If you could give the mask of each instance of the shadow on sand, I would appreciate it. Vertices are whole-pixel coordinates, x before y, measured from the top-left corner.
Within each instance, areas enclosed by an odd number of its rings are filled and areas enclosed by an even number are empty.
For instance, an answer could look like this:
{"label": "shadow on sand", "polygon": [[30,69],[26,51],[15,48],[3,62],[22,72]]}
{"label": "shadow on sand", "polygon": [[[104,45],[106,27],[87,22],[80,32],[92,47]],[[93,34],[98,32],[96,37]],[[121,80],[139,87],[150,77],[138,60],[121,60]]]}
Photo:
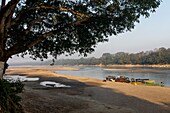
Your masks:
{"label": "shadow on sand", "polygon": [[[74,113],[74,110],[79,111],[81,112],[78,113],[82,113],[81,109],[85,109],[89,106],[88,105],[87,101],[84,101],[84,99],[90,100],[109,105],[110,106],[114,106],[123,107],[130,109],[131,109],[136,113],[170,113],[170,103],[162,103],[162,105],[156,104],[133,96],[129,96],[115,90],[107,88],[100,87],[101,84],[91,82],[89,86],[89,82],[87,83],[80,82],[75,80],[69,79],[62,77],[45,77],[37,76],[41,79],[40,80],[36,82],[25,82],[25,91],[22,95],[23,101],[22,103],[24,108],[27,112],[42,113]],[[70,88],[47,88],[39,85],[38,84],[43,81],[51,81],[71,86]],[[106,112],[100,112],[103,113],[108,113]],[[83,97],[83,99],[80,98]]]}

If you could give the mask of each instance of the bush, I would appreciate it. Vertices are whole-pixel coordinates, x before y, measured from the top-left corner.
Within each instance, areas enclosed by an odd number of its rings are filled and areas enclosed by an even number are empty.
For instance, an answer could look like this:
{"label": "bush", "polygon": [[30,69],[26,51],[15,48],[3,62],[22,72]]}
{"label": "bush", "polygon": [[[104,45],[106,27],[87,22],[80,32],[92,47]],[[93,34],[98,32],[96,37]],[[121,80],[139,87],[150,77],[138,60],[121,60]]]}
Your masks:
{"label": "bush", "polygon": [[12,82],[13,83],[6,81],[8,80],[1,79],[0,82],[0,113],[23,113],[22,106],[20,105],[21,97],[16,94],[21,93],[22,93],[24,85],[22,82],[18,81],[14,83]]}

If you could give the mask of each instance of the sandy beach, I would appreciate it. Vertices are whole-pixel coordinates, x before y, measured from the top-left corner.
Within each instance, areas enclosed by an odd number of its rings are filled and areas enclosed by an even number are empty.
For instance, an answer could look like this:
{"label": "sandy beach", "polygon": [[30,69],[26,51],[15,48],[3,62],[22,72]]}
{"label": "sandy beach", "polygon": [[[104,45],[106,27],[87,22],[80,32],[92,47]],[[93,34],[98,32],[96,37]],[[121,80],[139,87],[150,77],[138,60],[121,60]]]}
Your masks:
{"label": "sandy beach", "polygon": [[[51,67],[53,68],[47,67],[37,67],[31,68],[25,67],[23,68],[9,68],[6,72],[6,74],[15,75],[21,75],[31,77],[39,77],[40,79],[39,81],[29,82],[24,82],[25,86],[24,91],[21,95],[22,99],[22,104],[25,112],[28,113],[170,113],[170,88],[157,86],[132,85],[132,84],[113,82],[104,82],[100,80],[96,79],[86,78],[75,76],[68,76],[51,72],[51,70],[78,70],[75,68],[63,68]],[[58,88],[49,88],[39,85],[43,81],[52,81],[64,84],[72,87]]]}

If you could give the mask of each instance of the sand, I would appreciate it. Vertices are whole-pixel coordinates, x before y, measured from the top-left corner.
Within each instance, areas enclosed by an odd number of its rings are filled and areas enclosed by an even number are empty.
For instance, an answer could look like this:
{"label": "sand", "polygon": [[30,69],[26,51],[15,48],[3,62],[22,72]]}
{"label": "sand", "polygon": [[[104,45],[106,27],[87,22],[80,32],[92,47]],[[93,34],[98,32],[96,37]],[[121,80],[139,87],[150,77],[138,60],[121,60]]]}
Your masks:
{"label": "sand", "polygon": [[[24,91],[21,95],[22,99],[22,104],[25,112],[28,113],[170,113],[170,88],[157,86],[132,85],[132,84],[113,82],[104,82],[100,80],[96,79],[86,78],[81,77],[64,75],[51,72],[51,70],[78,70],[75,68],[62,68],[52,67],[54,68],[46,67],[38,67],[30,68],[27,67],[23,68],[9,68],[5,74],[14,74],[25,75],[31,77],[40,77],[40,80],[35,82],[24,82],[25,86]],[[55,82],[60,83],[71,86],[66,88],[48,88],[39,85],[41,81],[46,81],[46,80]]]}

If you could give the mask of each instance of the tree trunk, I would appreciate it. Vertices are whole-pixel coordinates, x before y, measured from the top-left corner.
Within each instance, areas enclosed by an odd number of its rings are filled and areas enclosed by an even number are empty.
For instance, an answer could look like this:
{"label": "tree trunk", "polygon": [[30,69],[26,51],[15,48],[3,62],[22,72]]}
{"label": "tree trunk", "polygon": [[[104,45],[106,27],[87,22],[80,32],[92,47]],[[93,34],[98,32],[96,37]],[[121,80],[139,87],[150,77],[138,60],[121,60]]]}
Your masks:
{"label": "tree trunk", "polygon": [[4,71],[4,66],[5,62],[0,61],[0,79],[4,78],[3,77]]}

